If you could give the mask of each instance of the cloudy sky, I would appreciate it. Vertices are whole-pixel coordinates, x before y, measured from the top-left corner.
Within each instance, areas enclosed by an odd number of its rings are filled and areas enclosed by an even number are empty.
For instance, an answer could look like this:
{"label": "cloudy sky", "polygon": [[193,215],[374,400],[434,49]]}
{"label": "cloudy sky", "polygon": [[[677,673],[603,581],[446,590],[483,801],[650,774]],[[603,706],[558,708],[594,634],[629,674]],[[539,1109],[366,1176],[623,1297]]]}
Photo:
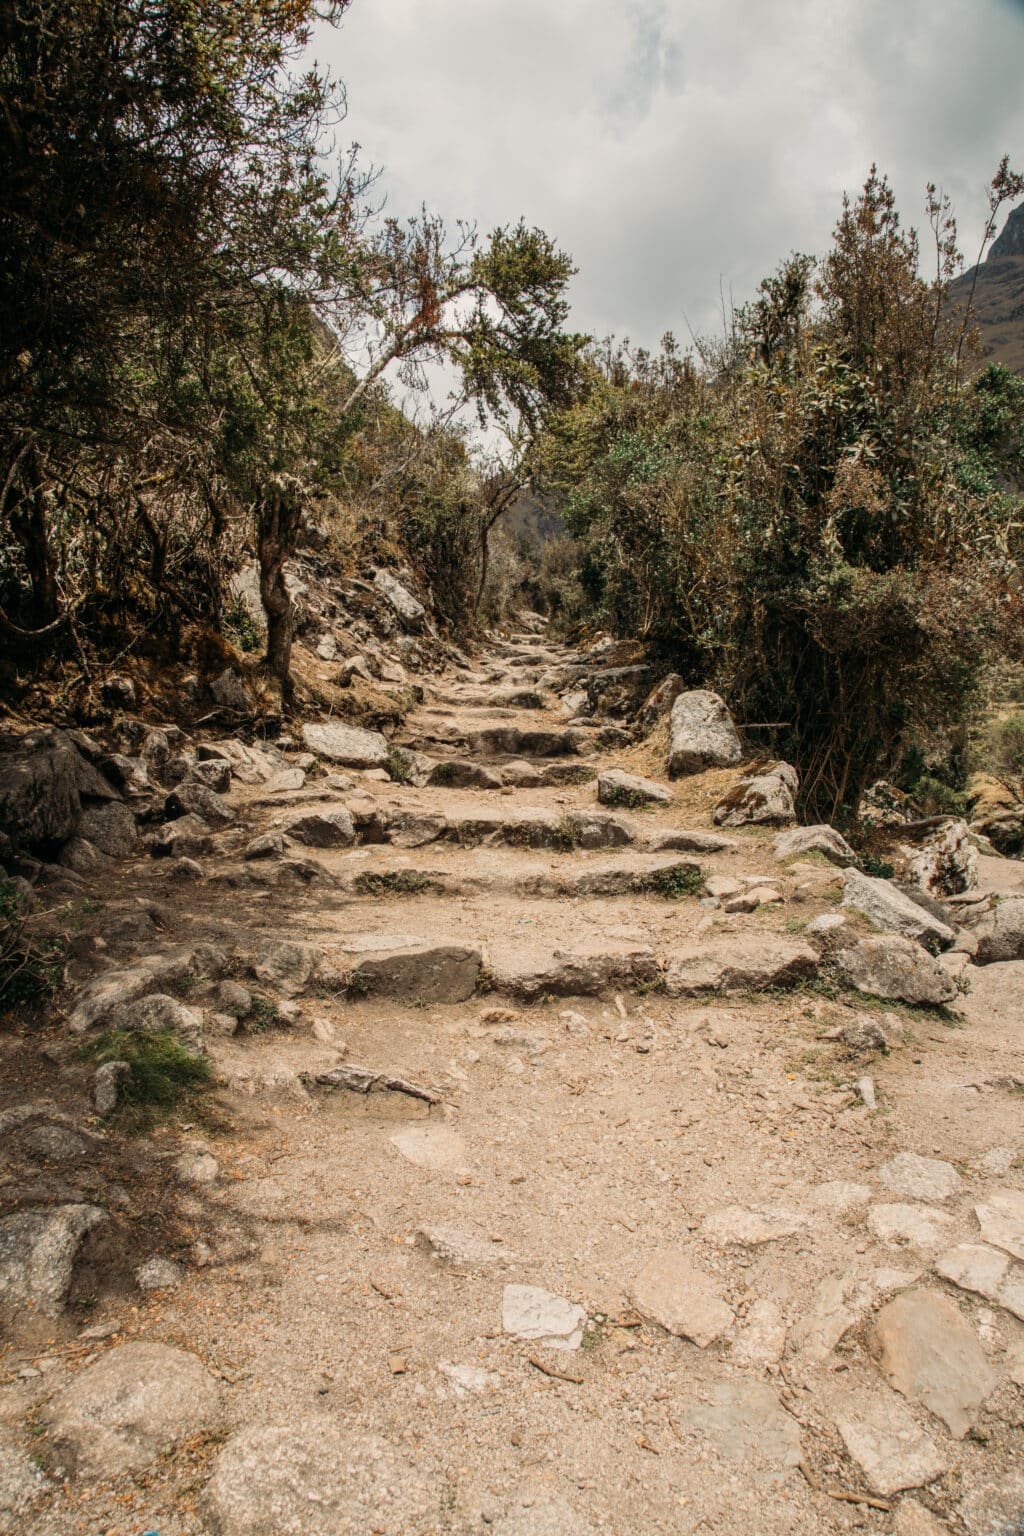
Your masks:
{"label": "cloudy sky", "polygon": [[348,86],[349,112],[341,137],[358,141],[366,158],[383,167],[389,212],[414,213],[423,202],[446,217],[474,219],[484,231],[522,216],[547,230],[577,261],[573,322],[582,329],[655,344],[665,330],[706,332],[720,325],[720,292],[742,303],[785,253],[826,249],[844,189],[857,190],[873,160],[888,173],[907,221],[919,221],[926,181],[933,179],[955,200],[965,249],[974,250],[984,220],[985,188],[1003,152],[1024,166],[1024,0],[354,0],[341,28],[317,36],[315,54]]}

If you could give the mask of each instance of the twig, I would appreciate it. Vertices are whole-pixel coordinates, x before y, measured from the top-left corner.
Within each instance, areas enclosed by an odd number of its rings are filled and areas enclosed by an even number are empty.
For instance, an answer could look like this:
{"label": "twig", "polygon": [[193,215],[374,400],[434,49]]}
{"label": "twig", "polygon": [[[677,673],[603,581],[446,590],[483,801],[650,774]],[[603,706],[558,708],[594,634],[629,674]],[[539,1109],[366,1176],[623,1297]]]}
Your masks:
{"label": "twig", "polygon": [[821,1486],[806,1461],[802,1461],[797,1465],[799,1470],[813,1492],[822,1493],[836,1501],[865,1506],[885,1512],[890,1511],[892,1507],[890,1502],[869,1495]]}
{"label": "twig", "polygon": [[442,1102],[441,1097],[424,1087],[403,1078],[355,1064],[345,1064],[325,1073],[315,1075],[313,1079],[320,1086],[345,1088],[364,1095],[376,1091],[388,1091],[401,1093],[432,1105]]}
{"label": "twig", "polygon": [[550,1378],[574,1384],[584,1384],[584,1377],[561,1371],[554,1367],[549,1366],[538,1357],[531,1354],[528,1358],[529,1363],[544,1375]]}

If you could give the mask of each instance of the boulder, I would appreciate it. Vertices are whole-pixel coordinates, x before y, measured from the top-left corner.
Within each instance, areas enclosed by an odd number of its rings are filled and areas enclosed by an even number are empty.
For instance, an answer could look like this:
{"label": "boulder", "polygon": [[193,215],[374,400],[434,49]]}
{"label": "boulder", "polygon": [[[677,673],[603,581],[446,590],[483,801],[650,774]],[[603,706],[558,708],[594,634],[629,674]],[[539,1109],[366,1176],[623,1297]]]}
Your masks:
{"label": "boulder", "polygon": [[303,991],[316,971],[318,963],[318,952],[312,945],[284,940],[268,942],[260,951],[253,965],[253,972],[257,979],[289,996],[293,996]]}
{"label": "boulder", "polygon": [[213,852],[214,845],[209,824],[198,815],[189,814],[180,817],[168,823],[157,832],[149,842],[150,853],[154,857],[192,858]]}
{"label": "boulder", "polygon": [[614,806],[640,807],[651,804],[671,804],[672,794],[666,787],[651,780],[631,774],[619,769],[610,769],[598,774],[597,785],[598,800],[604,804]]}
{"label": "boulder", "polygon": [[84,1239],[93,1228],[107,1219],[105,1213],[97,1207],[85,1204],[68,1204],[41,1211],[21,1211],[0,1219],[0,1318],[9,1322],[22,1308],[30,1308],[46,1317],[58,1317],[62,1311],[73,1277],[74,1266]]}
{"label": "boulder", "polygon": [[696,690],[678,694],[672,706],[670,720],[670,748],[668,770],[672,776],[696,773],[706,769],[732,766],[740,761],[742,754],[741,744],[732,718],[724,702],[718,695],[708,691]]}
{"label": "boulder", "polygon": [[446,759],[434,763],[427,776],[426,784],[432,786],[459,788],[500,789],[504,779],[499,771],[467,759]]}
{"label": "boulder", "polygon": [[776,857],[781,860],[813,853],[819,853],[836,866],[845,867],[856,863],[856,854],[840,833],[826,823],[810,826],[798,827],[782,832],[776,837],[774,846]]}
{"label": "boulder", "polygon": [[318,756],[345,766],[364,768],[385,767],[388,761],[389,749],[387,739],[380,733],[332,720],[304,725],[302,729],[303,740],[307,748]]}
{"label": "boulder", "polygon": [[56,732],[48,735],[31,737],[15,751],[0,755],[0,830],[15,847],[45,852],[70,838],[77,829],[81,808],[79,791],[80,773],[83,761],[66,735]]}
{"label": "boulder", "polygon": [[954,930],[887,880],[871,877],[854,868],[845,870],[843,905],[860,912],[879,928],[915,941],[930,948],[946,948],[956,939]]}
{"label": "boulder", "polygon": [[998,902],[991,912],[984,915],[976,929],[979,941],[973,963],[980,965],[1018,960],[1024,958],[1024,898],[1011,897]]}
{"label": "boulder", "polygon": [[404,628],[413,633],[419,633],[424,629],[427,619],[426,608],[385,568],[377,568],[374,572],[374,584],[396,614]]}
{"label": "boulder", "polygon": [[672,673],[667,676],[651,690],[637,713],[636,724],[639,731],[642,735],[648,734],[662,717],[669,712],[676,699],[685,691],[685,682],[678,674]]}
{"label": "boulder", "polygon": [[98,806],[91,806],[83,810],[78,827],[78,836],[87,840],[104,854],[115,859],[128,859],[139,851],[140,843],[135,817],[126,805],[119,801],[111,801]]}
{"label": "boulder", "polygon": [[214,700],[223,708],[237,715],[248,716],[254,714],[256,707],[255,698],[238,672],[234,669],[229,667],[216,677],[210,685]]}
{"label": "boulder", "polygon": [[124,1003],[111,1010],[104,1021],[107,1027],[127,1032],[149,1032],[164,1031],[177,1034],[194,1049],[201,1051],[203,1046],[203,1014],[169,994],[152,993]]}
{"label": "boulder", "polygon": [[669,996],[694,996],[716,992],[760,991],[770,987],[789,986],[815,974],[819,963],[818,955],[808,944],[776,935],[736,934],[718,937],[674,951],[669,957],[665,974],[665,989]]}
{"label": "boulder", "polygon": [[49,1444],[58,1462],[68,1471],[107,1480],[144,1469],[188,1437],[218,1424],[222,1391],[196,1355],[160,1344],[132,1342],[108,1351],[99,1361],[83,1370],[48,1404],[45,1413],[49,1429]]}
{"label": "boulder", "polygon": [[902,937],[894,935],[862,940],[848,947],[837,950],[833,958],[839,974],[846,983],[862,993],[891,1001],[901,1001],[914,1005],[938,1006],[952,1002],[958,994],[955,981],[937,960],[919,944]]}
{"label": "boulder", "polygon": [[906,839],[908,833],[916,833],[914,842],[901,841],[899,848],[903,869],[903,878],[939,897],[956,895],[976,888],[978,884],[978,851],[966,821],[949,818],[935,827],[930,821],[924,824],[909,823],[901,829],[901,838]]}
{"label": "boulder", "polygon": [[419,942],[393,947],[385,934],[371,949],[363,946],[352,956],[352,964],[347,976],[347,990],[351,996],[381,996],[407,1002],[454,1003],[466,1000],[475,992],[482,962],[482,951],[476,947]]}
{"label": "boulder", "polygon": [[740,780],[716,805],[713,816],[715,824],[721,826],[739,826],[751,824],[783,824],[795,821],[796,813],[794,799],[798,786],[796,771],[788,764],[780,762],[769,766],[756,774]]}
{"label": "boulder", "polygon": [[198,817],[209,826],[223,827],[234,821],[235,813],[223,798],[205,785],[195,780],[184,780],[165,798],[164,813],[167,820],[172,821],[189,815]]}
{"label": "boulder", "polygon": [[11,1429],[0,1423],[0,1536],[20,1536],[28,1527],[28,1520],[31,1513],[49,1493],[51,1484],[18,1443]]}
{"label": "boulder", "polygon": [[344,808],[310,813],[293,819],[283,825],[282,830],[286,836],[306,846],[325,848],[352,846],[356,840],[356,832],[351,814]]}

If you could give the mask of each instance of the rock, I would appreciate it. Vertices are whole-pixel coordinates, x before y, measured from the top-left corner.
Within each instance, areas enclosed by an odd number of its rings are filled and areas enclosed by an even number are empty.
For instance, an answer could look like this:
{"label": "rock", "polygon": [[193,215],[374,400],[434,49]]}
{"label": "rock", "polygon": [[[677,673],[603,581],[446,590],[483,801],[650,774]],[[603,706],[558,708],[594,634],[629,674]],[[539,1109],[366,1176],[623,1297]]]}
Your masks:
{"label": "rock", "polygon": [[109,1028],[127,1031],[166,1031],[176,1033],[194,1049],[201,1051],[203,1046],[203,1016],[199,1011],[166,994],[155,993],[121,1005],[111,1011],[106,1021]]}
{"label": "rock", "polygon": [[869,1111],[877,1109],[877,1100],[875,1087],[873,1079],[868,1076],[862,1076],[857,1081],[856,1087],[861,1100]]}
{"label": "rock", "polygon": [[199,816],[189,814],[174,820],[159,830],[149,842],[150,852],[154,857],[171,856],[177,859],[192,859],[212,852],[214,847],[210,825]]}
{"label": "rock", "polygon": [[574,719],[586,715],[590,710],[590,699],[586,689],[567,692],[560,701],[560,711],[566,719]]}
{"label": "rock", "polygon": [[673,1248],[660,1251],[651,1257],[636,1277],[630,1289],[630,1299],[636,1310],[675,1336],[688,1339],[704,1349],[723,1335],[734,1321],[732,1310],[716,1291],[708,1277],[694,1265],[686,1248]]}
{"label": "rock", "polygon": [[438,1261],[468,1267],[489,1267],[509,1261],[512,1257],[503,1246],[474,1236],[448,1224],[419,1228],[416,1234],[416,1246]]}
{"label": "rock", "polygon": [[429,785],[456,788],[500,789],[503,782],[502,772],[471,760],[454,758],[437,761],[429,771],[425,782]]}
{"label": "rock", "polygon": [[207,788],[220,795],[227,793],[231,786],[232,773],[230,762],[217,758],[196,761],[191,767],[188,775],[189,779],[202,784]]}
{"label": "rock", "polygon": [[377,568],[374,572],[374,584],[392,608],[400,620],[404,628],[413,633],[420,633],[425,626],[427,618],[426,609],[390,572],[383,568]]}
{"label": "rock", "polygon": [[928,951],[913,941],[896,935],[865,939],[835,952],[834,961],[841,978],[858,991],[890,1001],[901,1001],[915,1005],[942,1005],[953,1001],[958,996],[955,981]]}
{"label": "rock", "polygon": [[387,765],[389,750],[387,740],[382,734],[332,720],[302,726],[302,736],[306,747],[320,757],[345,766],[364,768],[383,767]]}
{"label": "rock", "polygon": [[812,1294],[799,1319],[790,1330],[787,1342],[787,1351],[808,1365],[816,1365],[824,1362],[849,1330],[858,1324],[874,1299],[874,1288],[865,1277],[854,1272],[826,1277]]}
{"label": "rock", "polygon": [[466,1144],[459,1134],[443,1124],[405,1126],[391,1135],[390,1142],[406,1159],[417,1166],[433,1170],[443,1170],[463,1162],[466,1154]]}
{"label": "rock", "polygon": [[1003,1250],[1018,1259],[1024,1260],[1024,1192],[1007,1189],[992,1191],[975,1208],[981,1231],[982,1238],[985,1242]]}
{"label": "rock", "polygon": [[82,812],[78,829],[79,836],[86,839],[107,856],[121,860],[132,857],[139,851],[140,841],[134,816],[127,806],[119,801],[112,801],[99,806],[90,806]]}
{"label": "rock", "polygon": [[112,971],[98,977],[81,990],[69,1022],[72,1031],[79,1033],[109,1020],[117,1009],[153,991],[160,985],[183,985],[196,973],[196,952],[177,950],[146,957],[130,968]]}
{"label": "rock", "polygon": [[815,917],[807,924],[806,931],[807,935],[820,936],[827,942],[834,942],[840,931],[847,927],[847,920],[840,913],[823,913]]}
{"label": "rock", "polygon": [[241,676],[237,671],[229,667],[216,677],[210,685],[211,692],[216,702],[223,708],[237,715],[250,716],[255,712],[256,706],[254,697]]}
{"label": "rock", "polygon": [[68,1126],[55,1123],[38,1123],[28,1127],[19,1137],[20,1150],[27,1156],[35,1160],[63,1166],[80,1165],[94,1155],[97,1143]]}
{"label": "rock", "polygon": [[[943,824],[925,833],[916,846],[899,844],[903,879],[937,896],[950,896],[973,890],[978,884],[978,851],[973,842],[970,827],[962,820],[949,819]],[[912,831],[914,824],[910,824],[902,831]]]}
{"label": "rock", "polygon": [[787,1330],[781,1313],[775,1303],[767,1299],[761,1298],[752,1303],[745,1316],[743,1326],[730,1351],[730,1359],[743,1366],[762,1367],[776,1364],[782,1359],[785,1348]]}
{"label": "rock", "polygon": [[780,1207],[766,1207],[754,1210],[738,1206],[729,1206],[711,1213],[702,1224],[700,1231],[704,1239],[719,1246],[739,1246],[756,1247],[792,1236],[806,1228],[809,1219],[800,1213]]}
{"label": "rock", "polygon": [[[972,1485],[958,1504],[958,1513],[969,1536],[1021,1536],[1024,1519],[1024,1473],[1007,1465],[1003,1458],[999,1458],[993,1467],[990,1462],[988,1469],[973,1468]],[[951,1528],[943,1526],[943,1534]]]}
{"label": "rock", "polygon": [[182,782],[167,796],[164,806],[165,817],[171,821],[190,815],[198,817],[209,826],[222,827],[231,824],[235,819],[235,812],[222,797],[200,781],[188,779]]}
{"label": "rock", "polygon": [[90,1231],[107,1219],[104,1211],[95,1206],[84,1204],[66,1204],[43,1211],[20,1211],[0,1219],[0,1317],[9,1322],[22,1308],[30,1308],[46,1317],[58,1317],[62,1311],[73,1277],[74,1266],[83,1242]]}
{"label": "rock", "polygon": [[948,1241],[954,1226],[953,1219],[946,1213],[928,1206],[897,1203],[873,1205],[867,1213],[867,1226],[874,1236],[885,1243],[906,1244],[925,1250],[938,1248]]}
{"label": "rock", "polygon": [[738,846],[736,840],[720,834],[701,830],[679,829],[669,829],[653,832],[648,839],[648,847],[652,852],[675,851],[710,853],[732,850]]}
{"label": "rock", "polygon": [[154,1255],[135,1271],[136,1283],[145,1291],[173,1288],[180,1284],[185,1277],[185,1272],[181,1266],[173,1261]]}
{"label": "rock", "polygon": [[468,999],[475,992],[482,962],[482,950],[458,945],[431,944],[418,940],[394,947],[391,935],[368,935],[357,945],[355,936],[346,941],[351,967],[347,973],[347,990],[351,996],[384,996],[407,1002],[457,1003]]}
{"label": "rock", "polygon": [[61,1465],[69,1472],[109,1479],[141,1470],[174,1448],[182,1440],[217,1424],[222,1397],[217,1383],[194,1354],[159,1344],[134,1342],[111,1349],[94,1364],[79,1372],[67,1387],[48,1404],[44,1414],[49,1427],[49,1444]]}
{"label": "rock", "polygon": [[1017,897],[1000,900],[979,929],[978,945],[974,959],[975,964],[982,965],[1024,959],[1024,899]]}
{"label": "rock", "polygon": [[45,850],[70,838],[78,826],[81,807],[79,792],[80,773],[84,763],[65,733],[56,732],[45,735],[30,737],[14,752],[0,754],[0,830],[16,848]]}
{"label": "rock", "polygon": [[213,1155],[207,1152],[188,1152],[181,1155],[175,1160],[174,1169],[180,1181],[185,1184],[205,1186],[215,1182],[219,1172],[219,1165]]}
{"label": "rock", "polygon": [[354,1435],[329,1418],[297,1418],[284,1425],[250,1425],[234,1433],[221,1451],[201,1500],[212,1536],[368,1536],[368,1532],[420,1529],[423,1521],[415,1517],[407,1527],[398,1501],[408,1496],[408,1477],[403,1475],[390,1448],[371,1436]]}
{"label": "rock", "polygon": [[890,1040],[882,1020],[871,1015],[859,1015],[856,1020],[841,1027],[837,1037],[850,1051],[859,1053],[878,1050],[885,1050],[889,1048]]}
{"label": "rock", "polygon": [[796,827],[781,833],[775,838],[774,848],[776,857],[782,860],[818,852],[834,865],[845,867],[856,863],[856,854],[840,833],[826,823],[801,827]]}
{"label": "rock", "polygon": [[490,956],[488,975],[497,988],[528,1001],[541,997],[601,996],[611,988],[651,984],[659,978],[658,965],[652,949],[622,945],[610,945],[605,948],[568,953],[561,951],[504,955],[496,952]]}
{"label": "rock", "polygon": [[347,659],[340,667],[336,676],[338,686],[345,687],[350,685],[354,676],[369,682],[373,680],[373,675],[364,657],[360,655],[356,655]]}
{"label": "rock", "polygon": [[651,804],[671,804],[672,794],[666,787],[648,779],[628,773],[619,769],[609,769],[599,774],[597,780],[598,799],[603,805],[635,807]]}
{"label": "rock", "polygon": [[121,1085],[131,1077],[131,1066],[125,1061],[109,1061],[97,1068],[93,1077],[93,1100],[96,1113],[101,1116],[106,1116],[114,1112],[119,1101]]}
{"label": "rock", "polygon": [[19,1536],[28,1528],[26,1523],[33,1509],[47,1496],[51,1488],[49,1481],[21,1448],[10,1428],[0,1423],[0,1536]]}
{"label": "rock", "polygon": [[285,852],[285,841],[282,833],[272,831],[257,836],[248,842],[243,850],[243,859],[247,861],[282,858]]}
{"label": "rock", "polygon": [[847,1398],[841,1405],[835,1421],[848,1453],[861,1470],[868,1486],[874,1493],[887,1497],[906,1489],[924,1487],[948,1470],[948,1465],[933,1442],[917,1424],[901,1400],[893,1394]]}
{"label": "rock", "polygon": [[715,825],[736,827],[751,824],[784,824],[796,820],[794,798],[798,785],[796,773],[790,764],[777,763],[757,774],[740,780],[716,805],[713,815]]}
{"label": "rock", "polygon": [[258,981],[277,989],[289,996],[294,996],[304,990],[316,971],[319,958],[318,953],[311,945],[290,941],[271,941],[260,953],[253,966],[253,972]]}
{"label": "rock", "polygon": [[896,1155],[876,1170],[879,1181],[895,1193],[907,1199],[930,1201],[948,1199],[962,1188],[962,1180],[950,1163],[908,1152]]}
{"label": "rock", "polygon": [[961,1439],[974,1422],[978,1409],[998,1384],[998,1378],[989,1365],[977,1337],[953,1302],[938,1292],[916,1288],[893,1299],[877,1314],[871,1343],[887,1381],[903,1395],[920,1401],[945,1423],[954,1436]]}
{"label": "rock", "polygon": [[101,852],[89,841],[85,837],[74,836],[61,849],[59,859],[61,865],[80,875],[94,875],[109,866],[109,857]]}
{"label": "rock", "polygon": [[906,895],[889,881],[867,876],[855,869],[846,869],[844,876],[843,905],[860,912],[878,927],[888,932],[895,933],[929,947],[947,948],[956,939],[954,930]]}
{"label": "rock", "polygon": [[742,755],[741,744],[731,716],[723,700],[716,694],[701,689],[678,694],[672,706],[670,720],[670,748],[668,771],[673,776],[697,773],[709,768],[729,767],[739,762]]}
{"label": "rock", "polygon": [[204,876],[202,865],[193,858],[185,857],[180,857],[173,860],[167,868],[167,876],[172,879],[183,881],[194,881],[201,880]]}
{"label": "rock", "polygon": [[776,935],[732,933],[726,936],[705,939],[703,943],[674,951],[668,958],[665,976],[665,989],[669,996],[692,996],[715,992],[759,991],[769,987],[788,986],[815,974],[819,963],[817,953],[807,944]]}
{"label": "rock", "polygon": [[766,1386],[756,1382],[719,1382],[712,1388],[710,1403],[681,1407],[675,1415],[679,1423],[702,1434],[724,1458],[734,1462],[763,1461],[776,1466],[797,1467],[803,1458],[800,1430],[792,1415],[786,1412],[775,1393]]}
{"label": "rock", "polygon": [[935,1273],[961,1289],[985,1297],[1024,1321],[1024,1270],[1012,1265],[1007,1254],[982,1244],[966,1243],[948,1250],[934,1264]]}
{"label": "rock", "polygon": [[637,728],[642,735],[648,734],[662,717],[669,712],[676,699],[686,688],[685,682],[678,674],[672,673],[667,676],[652,689],[637,713],[636,720]]}
{"label": "rock", "polygon": [[344,808],[334,810],[307,814],[287,822],[282,829],[286,836],[304,845],[321,848],[348,847],[356,843],[356,832],[351,814]]}
{"label": "rock", "polygon": [[501,1390],[503,1383],[499,1374],[470,1365],[439,1362],[437,1368],[454,1386],[457,1396],[464,1396],[467,1392],[480,1393]]}
{"label": "rock", "polygon": [[502,1325],[504,1332],[520,1339],[539,1342],[550,1348],[573,1350],[580,1348],[587,1316],[584,1308],[538,1287],[510,1283],[504,1287],[502,1306]]}

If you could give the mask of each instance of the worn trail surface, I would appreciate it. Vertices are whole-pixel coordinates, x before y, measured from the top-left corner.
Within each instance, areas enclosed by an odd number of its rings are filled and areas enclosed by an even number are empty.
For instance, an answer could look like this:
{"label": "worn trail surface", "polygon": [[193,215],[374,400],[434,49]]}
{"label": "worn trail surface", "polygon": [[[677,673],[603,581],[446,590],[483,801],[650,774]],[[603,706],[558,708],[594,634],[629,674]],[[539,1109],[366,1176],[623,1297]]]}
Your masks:
{"label": "worn trail surface", "polygon": [[[269,795],[260,785],[231,792],[239,817],[192,886],[173,882],[155,860],[129,867],[123,889],[172,910],[177,940],[227,953],[242,984],[282,1005],[282,1019],[212,1040],[229,1131],[195,1138],[205,1183],[166,1182],[185,1275],[172,1288],[99,1297],[92,1337],[8,1353],[0,1416],[18,1431],[34,1420],[46,1463],[49,1404],[94,1357],[134,1339],[194,1352],[219,1385],[199,1428],[142,1470],[85,1464],[12,1527],[22,1531],[307,1536],[497,1532],[501,1536],[717,1532],[790,1536],[839,1531],[1009,1533],[1024,1505],[1024,1287],[1011,1253],[1024,1260],[1021,1094],[1024,962],[968,968],[971,987],[949,1014],[878,1007],[800,979],[807,922],[836,908],[837,872],[821,860],[779,862],[770,831],[742,828],[720,852],[695,852],[670,831],[711,832],[710,811],[728,774],[710,773],[675,783],[672,803],[648,809],[599,807],[592,775],[601,766],[653,770],[638,748],[601,747],[598,730],[569,727],[544,679],[570,658],[540,636],[524,636],[431,686],[403,741],[449,769],[417,763],[421,787],[343,772]],[[347,808],[364,838],[386,824],[389,839],[242,861],[241,849],[284,819]],[[755,985],[701,993],[700,963],[722,970],[744,956]],[[760,883],[783,898],[734,914],[722,902]],[[840,1034],[864,1019],[891,1050],[856,1050]],[[984,878],[1021,890],[1018,868],[983,859]],[[725,892],[717,901],[686,886],[694,862]],[[361,1094],[353,1065],[399,1083]],[[188,1001],[223,1013],[215,979]]]}

